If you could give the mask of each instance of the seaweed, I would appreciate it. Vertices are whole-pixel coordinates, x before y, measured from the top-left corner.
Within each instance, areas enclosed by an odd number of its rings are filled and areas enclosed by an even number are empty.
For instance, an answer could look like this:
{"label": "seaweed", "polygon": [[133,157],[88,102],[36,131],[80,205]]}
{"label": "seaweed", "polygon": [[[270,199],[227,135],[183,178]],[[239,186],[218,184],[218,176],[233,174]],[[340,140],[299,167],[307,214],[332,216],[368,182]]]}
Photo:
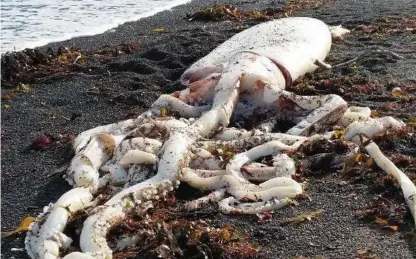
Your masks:
{"label": "seaweed", "polygon": [[416,16],[412,15],[407,17],[384,17],[376,19],[372,24],[362,24],[352,29],[352,32],[356,34],[373,35],[377,37],[383,37],[388,36],[393,33],[415,33],[416,29]]}
{"label": "seaweed", "polygon": [[14,234],[26,231],[30,230],[29,229],[30,224],[36,220],[37,219],[31,216],[29,216],[25,218],[19,223],[18,227],[11,231],[7,232],[1,232],[1,238],[9,237],[10,236]]}
{"label": "seaweed", "polygon": [[28,84],[35,83],[35,79],[53,75],[65,74],[82,70],[88,67],[90,63],[99,62],[106,62],[113,59],[121,54],[130,54],[138,50],[140,45],[137,41],[130,43],[124,43],[114,47],[104,46],[91,51],[83,51],[63,46],[59,47],[56,53],[50,48],[46,51],[38,49],[25,49],[21,51],[13,52],[7,52],[1,56],[1,82],[3,87],[8,88],[15,88],[22,84]]}
{"label": "seaweed", "polygon": [[302,78],[295,81],[288,89],[299,94],[311,95],[320,94],[325,94],[329,93],[338,94],[343,96],[347,95],[368,94],[372,94],[377,93],[380,83],[375,80],[373,81],[366,77],[358,75],[349,75],[337,77],[332,77],[324,74],[319,75],[315,74],[316,75],[307,75]]}
{"label": "seaweed", "polygon": [[248,19],[263,20],[267,20],[269,17],[267,12],[257,11],[244,11],[238,10],[235,6],[228,4],[222,5],[224,4],[214,4],[213,6],[209,6],[202,9],[191,14],[187,14],[186,17],[189,21],[223,21],[225,20],[240,21]]}
{"label": "seaweed", "polygon": [[293,178],[297,180],[301,180],[308,175],[316,175],[335,171],[333,170],[341,169],[345,159],[351,148],[347,143],[340,139],[326,140],[328,139],[320,139],[312,141],[308,141],[302,144],[292,156],[296,160],[297,171]]}
{"label": "seaweed", "polygon": [[[302,9],[311,9],[319,7],[323,5],[323,0],[301,0],[299,1],[286,1],[286,3],[280,7],[274,8],[268,8],[259,11],[255,10],[247,11],[240,10],[233,5],[229,4],[214,4],[214,5],[205,7],[198,11],[191,13],[187,13],[186,18],[190,21],[223,21],[227,20],[232,21],[239,21],[239,22],[248,20],[255,21],[265,21],[273,19],[291,16],[293,15],[293,12]],[[239,31],[246,28],[246,26],[234,26],[232,30]]]}
{"label": "seaweed", "polygon": [[[307,75],[295,81],[292,86],[288,86],[288,90],[303,95],[336,94],[341,96],[347,101],[353,101],[351,105],[365,106],[369,106],[373,108],[373,117],[390,116],[394,116],[406,121],[411,121],[415,119],[414,115],[416,111],[416,107],[414,104],[416,100],[416,85],[412,82],[407,83],[389,82],[384,82],[358,74],[348,75],[334,75],[327,72],[322,72],[311,75]],[[379,105],[374,105],[375,102],[379,102]]]}
{"label": "seaweed", "polygon": [[333,140],[322,139],[318,139],[311,142],[307,142],[301,145],[299,148],[305,156],[310,156],[323,153],[334,152],[338,154],[342,154],[347,152],[349,149],[347,143],[341,140],[337,139]]}
{"label": "seaweed", "polygon": [[311,221],[312,219],[322,215],[324,211],[325,210],[320,209],[319,210],[310,212],[306,212],[294,217],[286,219],[280,220],[280,224],[283,225],[294,224],[298,224],[302,223],[306,221]]}
{"label": "seaweed", "polygon": [[375,254],[372,250],[368,249],[359,249],[361,250],[357,250],[357,255],[356,259],[381,259],[380,257]]}
{"label": "seaweed", "polygon": [[27,93],[31,92],[32,85],[19,83],[16,87],[7,91],[4,91],[1,96],[1,100],[3,103],[3,107],[4,109],[8,109],[10,104],[15,96],[16,96],[23,93]]}
{"label": "seaweed", "polygon": [[32,142],[27,149],[28,150],[42,151],[55,147],[59,145],[63,146],[67,145],[68,146],[73,143],[74,137],[73,135],[69,134],[59,134],[55,135],[49,134],[45,134],[37,137]]}
{"label": "seaweed", "polygon": [[291,16],[294,11],[302,10],[307,9],[316,9],[324,5],[324,1],[322,0],[298,0],[300,1],[292,0],[288,0],[290,1],[286,1],[285,5],[283,7],[283,11],[286,17],[287,16]]}
{"label": "seaweed", "polygon": [[115,226],[113,226],[108,235],[110,246],[115,247],[120,236],[127,236],[140,235],[140,242],[133,248],[125,248],[114,253],[114,258],[126,258],[140,256],[166,258],[255,258],[264,256],[264,253],[258,245],[249,242],[249,236],[246,232],[229,225],[211,227],[208,222],[200,219],[197,214],[185,212],[180,209],[180,205],[176,200],[175,196],[171,195],[166,200],[157,202],[154,206],[147,209],[145,213],[141,214],[133,213],[128,215],[126,220]]}
{"label": "seaweed", "polygon": [[406,217],[410,214],[405,203],[404,202],[400,203],[390,201],[390,200],[380,196],[373,199],[370,204],[363,209],[356,211],[356,216],[362,220],[375,223],[380,226],[396,231],[398,230],[398,227],[405,225],[405,221]]}

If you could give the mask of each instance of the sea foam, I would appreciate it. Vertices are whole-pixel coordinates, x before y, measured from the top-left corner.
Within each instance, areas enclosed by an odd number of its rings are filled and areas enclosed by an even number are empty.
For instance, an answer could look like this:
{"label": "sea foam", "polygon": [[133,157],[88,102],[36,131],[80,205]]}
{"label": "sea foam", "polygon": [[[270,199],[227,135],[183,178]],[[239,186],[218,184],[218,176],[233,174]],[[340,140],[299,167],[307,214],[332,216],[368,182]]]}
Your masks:
{"label": "sea foam", "polygon": [[65,0],[61,1],[51,0],[2,0],[1,9],[1,52],[21,50],[25,48],[32,48],[41,46],[48,43],[66,40],[76,37],[93,35],[102,33],[117,26],[126,22],[139,20],[141,18],[151,16],[157,13],[191,1],[192,0],[125,0],[121,1],[107,0]]}

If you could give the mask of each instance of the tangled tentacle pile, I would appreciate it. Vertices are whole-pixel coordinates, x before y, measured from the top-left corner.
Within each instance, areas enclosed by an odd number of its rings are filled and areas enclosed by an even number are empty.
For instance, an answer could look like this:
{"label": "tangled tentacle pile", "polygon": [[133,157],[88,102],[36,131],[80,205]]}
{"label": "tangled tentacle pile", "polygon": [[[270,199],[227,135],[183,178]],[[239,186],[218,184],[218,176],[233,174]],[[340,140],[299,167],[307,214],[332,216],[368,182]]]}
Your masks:
{"label": "tangled tentacle pile", "polygon": [[[66,179],[74,188],[66,193],[56,202],[47,206],[31,226],[25,241],[27,251],[31,258],[59,258],[61,252],[66,250],[73,241],[63,232],[71,216],[86,209],[89,216],[84,222],[80,237],[81,252],[72,252],[63,258],[112,258],[112,250],[107,243],[106,237],[111,227],[123,221],[129,212],[143,213],[152,201],[163,199],[183,181],[195,188],[213,191],[209,195],[187,203],[187,210],[195,210],[210,202],[218,203],[220,210],[224,213],[235,213],[250,214],[279,209],[291,203],[293,198],[303,193],[302,185],[293,179],[296,167],[291,155],[303,143],[321,138],[328,139],[332,136],[331,132],[322,133],[332,124],[337,124],[345,129],[345,140],[360,143],[360,135],[368,138],[385,129],[402,127],[403,123],[391,117],[375,119],[370,117],[370,109],[363,107],[347,107],[346,102],[337,95],[315,96],[300,96],[287,92],[280,86],[285,73],[268,58],[255,52],[240,51],[227,58],[227,65],[209,67],[184,74],[181,81],[188,85],[186,90],[162,96],[154,102],[152,108],[135,119],[90,129],[80,134],[74,142],[75,155],[67,172]],[[415,206],[412,198],[416,192],[410,180],[385,157],[373,142],[365,146],[369,153],[380,167],[398,179],[413,214]],[[296,125],[286,133],[272,132],[281,114],[292,119]],[[235,126],[251,120],[260,113],[264,118],[256,127],[249,129],[229,127],[231,120]],[[97,205],[100,199],[99,190],[106,186],[112,186],[116,194],[101,205]],[[133,237],[124,236],[119,240],[134,245],[138,240]],[[272,160],[268,165],[258,161],[265,156],[271,156]],[[302,75],[303,71],[291,75],[293,80]]]}

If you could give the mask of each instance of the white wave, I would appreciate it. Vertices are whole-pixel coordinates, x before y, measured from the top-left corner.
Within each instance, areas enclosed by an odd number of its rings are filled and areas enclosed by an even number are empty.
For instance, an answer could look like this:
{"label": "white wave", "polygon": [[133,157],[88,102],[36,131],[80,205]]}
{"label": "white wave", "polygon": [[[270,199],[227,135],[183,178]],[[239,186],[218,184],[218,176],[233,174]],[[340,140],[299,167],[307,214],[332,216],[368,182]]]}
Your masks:
{"label": "white wave", "polygon": [[172,1],[166,0],[126,0],[122,1],[106,0],[65,0],[61,1],[51,0],[2,0],[1,9],[1,24],[2,28],[1,39],[1,53],[8,51],[17,51],[26,48],[32,48],[42,46],[52,42],[58,42],[81,36],[88,36],[103,33],[124,23],[138,20],[189,2],[192,0],[176,0]]}

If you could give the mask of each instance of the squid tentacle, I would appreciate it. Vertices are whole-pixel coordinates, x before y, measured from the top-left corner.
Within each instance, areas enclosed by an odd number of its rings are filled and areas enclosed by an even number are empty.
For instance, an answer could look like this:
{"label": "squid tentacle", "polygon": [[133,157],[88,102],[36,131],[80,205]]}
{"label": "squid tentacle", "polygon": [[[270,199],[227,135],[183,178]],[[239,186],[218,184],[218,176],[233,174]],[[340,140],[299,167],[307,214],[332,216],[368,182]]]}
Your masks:
{"label": "squid tentacle", "polygon": [[[117,223],[119,219],[124,217],[124,213],[145,200],[159,199],[161,195],[165,195],[172,187],[172,183],[177,181],[181,169],[188,159],[188,153],[191,146],[196,140],[202,136],[210,136],[220,127],[226,127],[228,124],[239,94],[238,90],[240,82],[238,74],[240,70],[233,69],[224,73],[218,84],[211,109],[204,114],[188,128],[177,128],[173,129],[163,147],[163,155],[159,161],[159,166],[158,173],[150,179],[123,190],[110,199],[106,204],[106,208],[88,218],[84,224],[81,234],[81,251],[100,257],[111,257],[112,252],[107,243],[105,238],[108,231],[111,226]],[[166,183],[171,184],[167,191],[161,183]],[[246,65],[243,61],[242,66]],[[97,227],[103,225],[103,227]]]}

